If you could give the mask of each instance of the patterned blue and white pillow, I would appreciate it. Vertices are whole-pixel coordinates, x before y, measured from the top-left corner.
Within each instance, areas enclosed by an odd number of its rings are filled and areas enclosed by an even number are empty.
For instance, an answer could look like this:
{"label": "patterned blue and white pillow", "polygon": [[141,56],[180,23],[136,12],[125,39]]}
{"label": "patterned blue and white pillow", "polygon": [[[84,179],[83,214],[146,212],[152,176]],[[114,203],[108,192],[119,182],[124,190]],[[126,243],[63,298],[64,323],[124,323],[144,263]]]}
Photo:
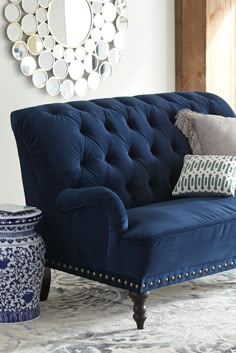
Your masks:
{"label": "patterned blue and white pillow", "polygon": [[184,163],[181,174],[172,194],[174,196],[234,196],[236,187],[236,157],[232,156],[204,155],[186,155],[184,159]]}

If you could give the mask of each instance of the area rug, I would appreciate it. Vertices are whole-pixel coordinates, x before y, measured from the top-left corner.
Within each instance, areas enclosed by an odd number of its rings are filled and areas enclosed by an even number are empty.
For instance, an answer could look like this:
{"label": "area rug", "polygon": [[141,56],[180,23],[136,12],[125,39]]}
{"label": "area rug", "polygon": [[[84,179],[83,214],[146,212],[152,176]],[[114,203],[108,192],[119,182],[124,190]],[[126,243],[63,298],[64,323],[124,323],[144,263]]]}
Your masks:
{"label": "area rug", "polygon": [[145,330],[136,330],[132,315],[132,305],[126,291],[117,289],[78,277],[55,271],[53,273],[52,287],[48,301],[41,304],[41,315],[40,319],[22,324],[0,325],[0,353],[7,353],[130,353],[236,353],[236,269],[224,273],[161,289],[152,292],[148,301],[148,317]]}

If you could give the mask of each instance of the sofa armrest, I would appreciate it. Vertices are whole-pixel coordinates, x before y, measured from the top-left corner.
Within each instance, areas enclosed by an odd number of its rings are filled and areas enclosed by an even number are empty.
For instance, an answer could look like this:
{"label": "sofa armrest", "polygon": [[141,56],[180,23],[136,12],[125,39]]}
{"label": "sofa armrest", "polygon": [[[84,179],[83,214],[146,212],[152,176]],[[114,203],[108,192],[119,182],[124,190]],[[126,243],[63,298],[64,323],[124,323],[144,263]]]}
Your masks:
{"label": "sofa armrest", "polygon": [[117,249],[121,237],[128,229],[128,219],[127,212],[123,203],[119,197],[112,191],[104,187],[90,187],[78,189],[65,189],[59,194],[56,200],[56,207],[49,217],[51,222],[53,222],[52,228],[56,229],[56,248],[62,247],[60,252],[70,254],[70,260],[67,256],[67,263],[74,263],[73,259],[79,259],[80,263],[92,267],[97,266],[101,268],[105,268]]}
{"label": "sofa armrest", "polygon": [[80,208],[93,207],[97,207],[98,209],[102,209],[108,218],[110,226],[116,227],[117,234],[121,235],[128,230],[128,219],[127,212],[124,205],[119,196],[109,189],[102,187],[86,187],[88,188],[72,189],[66,189],[61,192],[58,196],[56,200],[56,207],[58,210],[66,212],[78,210],[78,213]]}

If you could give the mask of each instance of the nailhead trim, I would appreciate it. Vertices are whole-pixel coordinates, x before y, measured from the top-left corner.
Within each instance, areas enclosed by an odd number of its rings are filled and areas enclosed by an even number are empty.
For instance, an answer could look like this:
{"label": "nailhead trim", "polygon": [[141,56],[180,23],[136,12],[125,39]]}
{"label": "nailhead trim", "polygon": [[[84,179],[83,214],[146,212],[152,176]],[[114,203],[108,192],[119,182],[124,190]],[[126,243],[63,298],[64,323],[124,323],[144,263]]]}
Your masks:
{"label": "nailhead trim", "polygon": [[[216,271],[216,269],[220,270],[225,269],[228,267],[234,267],[236,262],[232,261],[230,262],[217,265],[217,269],[215,265],[212,265],[210,269],[208,268],[196,270],[191,271],[191,276],[202,275],[203,273],[207,273],[211,270],[212,271]],[[92,275],[93,277],[97,276],[96,272],[91,272],[88,268],[87,270],[83,268],[73,267],[72,265],[64,264],[63,265],[60,261],[56,263],[54,259],[51,262],[52,265],[56,265],[55,264],[59,267],[66,269],[67,268],[76,272],[80,271],[81,273],[85,273],[88,275]],[[139,288],[139,284],[134,284],[133,282],[129,282],[120,278],[115,278],[114,276],[109,278],[109,275],[101,273],[99,273],[98,276],[101,279],[105,278],[103,279],[109,280],[110,278],[112,282],[118,281],[116,282],[119,284],[123,283],[126,287],[128,284],[130,288],[140,289]],[[188,278],[190,273],[186,272],[185,274],[172,275],[171,277],[167,277],[163,280],[167,283],[171,281],[179,281],[183,279],[183,277]],[[152,287],[154,286],[154,282],[150,281],[149,283],[143,283],[141,286],[142,289],[145,289],[147,286]],[[160,279],[156,281],[156,285],[159,286],[162,282],[161,278]],[[48,259],[44,259],[46,264],[50,264],[50,261]]]}

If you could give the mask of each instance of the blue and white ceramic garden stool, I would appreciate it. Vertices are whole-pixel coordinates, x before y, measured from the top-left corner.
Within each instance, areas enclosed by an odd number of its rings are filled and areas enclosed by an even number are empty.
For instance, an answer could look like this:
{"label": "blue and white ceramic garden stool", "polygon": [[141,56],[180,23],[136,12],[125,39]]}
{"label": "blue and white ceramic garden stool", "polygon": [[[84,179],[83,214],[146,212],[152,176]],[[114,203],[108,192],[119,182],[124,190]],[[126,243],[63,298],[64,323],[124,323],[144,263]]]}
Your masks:
{"label": "blue and white ceramic garden stool", "polygon": [[41,218],[41,210],[36,210],[23,213],[15,216],[0,212],[0,323],[12,323],[35,319],[40,314],[39,301],[41,285],[43,276],[44,266],[45,245],[40,235],[35,232],[35,226]]}

